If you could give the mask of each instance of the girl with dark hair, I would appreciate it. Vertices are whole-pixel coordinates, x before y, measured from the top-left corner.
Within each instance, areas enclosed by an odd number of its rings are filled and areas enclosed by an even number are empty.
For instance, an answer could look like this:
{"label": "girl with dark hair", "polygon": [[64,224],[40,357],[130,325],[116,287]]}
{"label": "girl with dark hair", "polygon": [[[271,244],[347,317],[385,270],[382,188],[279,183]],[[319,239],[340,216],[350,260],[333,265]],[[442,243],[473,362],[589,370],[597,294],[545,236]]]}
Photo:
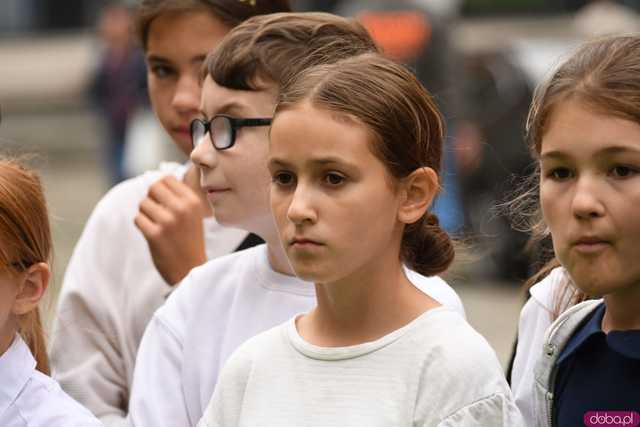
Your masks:
{"label": "girl with dark hair", "polygon": [[47,209],[42,187],[38,176],[17,161],[0,158],[0,425],[16,427],[81,426],[97,426],[101,425],[90,412],[76,403],[49,376],[49,366],[42,322],[38,305],[47,289],[51,273],[49,266],[52,249],[52,242]]}
{"label": "girl with dark hair", "polygon": [[[526,212],[533,235],[538,241],[551,240],[554,251],[547,264],[532,280],[537,283],[530,289],[531,297],[522,311],[512,381],[517,403],[529,425],[548,426],[596,425],[589,412],[597,410],[606,418],[607,411],[638,411],[640,367],[640,267],[638,263],[640,231],[640,64],[640,36],[620,36],[595,40],[582,46],[536,90],[529,114],[527,130],[531,151],[539,166],[535,187],[515,201],[515,207],[529,205],[531,197],[536,201],[533,212]],[[639,422],[637,412],[630,423]]]}
{"label": "girl with dark hair", "polygon": [[443,306],[413,284],[417,277],[436,275],[446,270],[454,258],[454,245],[428,208],[438,191],[444,129],[441,116],[430,95],[406,68],[376,54],[367,54],[304,71],[282,89],[270,132],[269,167],[272,179],[270,199],[281,242],[292,267],[298,277],[315,283],[317,307],[247,341],[228,360],[200,426],[256,426],[260,425],[351,426],[519,426],[521,421],[493,349],[457,312]]}
{"label": "girl with dark hair", "polygon": [[[220,226],[200,189],[198,169],[191,163],[162,163],[159,168],[123,182],[107,193],[94,209],[76,246],[66,271],[59,301],[51,356],[54,374],[65,390],[91,410],[107,425],[121,425],[127,413],[136,356],[143,333],[153,314],[191,269],[211,259],[260,243],[261,239],[242,230]],[[136,22],[147,65],[147,82],[151,105],[161,124],[181,152],[188,156],[191,150],[190,122],[200,116],[200,73],[205,57],[233,27],[251,16],[290,10],[288,0],[143,0],[137,11]]]}

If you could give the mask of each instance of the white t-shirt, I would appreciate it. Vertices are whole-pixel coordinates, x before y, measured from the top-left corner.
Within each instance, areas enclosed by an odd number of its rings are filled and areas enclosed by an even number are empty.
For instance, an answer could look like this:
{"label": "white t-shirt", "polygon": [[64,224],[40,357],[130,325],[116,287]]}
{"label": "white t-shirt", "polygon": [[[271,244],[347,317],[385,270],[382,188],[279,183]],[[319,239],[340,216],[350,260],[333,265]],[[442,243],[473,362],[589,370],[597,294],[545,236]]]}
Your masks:
{"label": "white t-shirt", "polygon": [[97,427],[102,425],[88,410],[80,405],[60,389],[59,385],[49,377],[36,370],[36,362],[26,344],[20,336],[16,336],[8,350],[0,356],[0,427]]}
{"label": "white t-shirt", "polygon": [[[163,279],[154,266],[146,239],[133,223],[141,201],[146,197],[150,186],[161,178],[170,174],[181,180],[188,166],[166,162],[159,170],[149,172],[119,184],[109,191],[95,207],[76,245],[66,271],[59,301],[52,340],[51,360],[53,375],[65,391],[88,408],[106,424],[111,426],[122,425],[126,415],[136,355],[144,331],[155,310],[164,303],[167,296],[173,289]],[[204,222],[206,257],[211,258],[233,252],[247,235],[247,231],[223,227],[212,218],[206,218]]]}
{"label": "white t-shirt", "polygon": [[518,330],[518,342],[512,370],[511,385],[516,402],[525,420],[535,419],[534,408],[534,366],[543,352],[545,333],[554,320],[554,313],[560,307],[566,307],[573,295],[571,288],[566,292],[567,286],[571,286],[568,274],[564,268],[559,267],[554,269],[542,280],[530,288],[530,297],[521,311]]}
{"label": "white t-shirt", "polygon": [[495,353],[481,336],[471,328],[461,316],[445,307],[439,307],[426,312],[405,326],[375,341],[347,347],[319,347],[306,342],[297,332],[295,319],[250,339],[233,354],[222,371],[218,385],[199,427],[273,427],[304,426],[308,427],[343,426],[347,427],[434,426],[521,426],[521,420]]}
{"label": "white t-shirt", "polygon": [[[266,244],[219,258],[192,270],[168,300],[154,315],[144,335],[137,358],[129,415],[130,423],[138,427],[152,426],[157,427],[194,426],[202,416],[214,390],[221,368],[230,355],[249,338],[284,322],[299,313],[311,310],[316,304],[314,284],[293,277],[280,274],[272,270],[268,261]],[[411,271],[407,276],[420,289],[448,307],[463,313],[462,305],[456,293],[439,277],[427,278]]]}

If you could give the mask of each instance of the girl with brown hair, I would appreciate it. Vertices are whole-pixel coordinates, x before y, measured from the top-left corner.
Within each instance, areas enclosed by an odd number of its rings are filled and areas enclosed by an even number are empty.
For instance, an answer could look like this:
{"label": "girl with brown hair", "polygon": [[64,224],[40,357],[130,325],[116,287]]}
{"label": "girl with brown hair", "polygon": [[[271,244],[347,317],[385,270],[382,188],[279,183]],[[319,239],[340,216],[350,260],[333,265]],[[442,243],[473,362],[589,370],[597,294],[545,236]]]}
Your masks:
{"label": "girl with brown hair", "polygon": [[408,268],[418,277],[433,276],[445,271],[455,256],[453,244],[428,208],[438,191],[444,129],[440,113],[428,93],[405,67],[375,54],[366,54],[304,71],[282,89],[270,131],[269,168],[271,175],[271,206],[282,244],[296,276],[315,284],[317,307],[247,341],[228,360],[200,426],[304,425],[309,426],[462,426],[469,425],[506,426],[520,425],[519,415],[493,350],[456,312],[442,305],[416,286]]}
{"label": "girl with brown hair", "polygon": [[47,288],[50,276],[49,264],[52,248],[51,234],[44,195],[38,176],[16,161],[0,158],[0,426],[96,426],[101,425],[89,412],[64,393],[49,376],[49,366],[42,322],[38,305]]}
{"label": "girl with brown hair", "polygon": [[[640,36],[619,36],[595,40],[584,45],[554,71],[546,82],[536,90],[529,114],[527,129],[531,151],[539,166],[535,189],[520,197],[520,201],[534,197],[539,204],[529,217],[535,220],[531,227],[535,237],[551,239],[554,254],[536,278],[540,281],[530,289],[531,297],[522,311],[512,381],[518,405],[529,425],[547,426],[594,425],[601,421],[589,411],[599,410],[606,419],[606,411],[638,411],[640,367],[640,267],[638,263],[640,231],[640,79]],[[637,412],[632,422],[640,422]]]}

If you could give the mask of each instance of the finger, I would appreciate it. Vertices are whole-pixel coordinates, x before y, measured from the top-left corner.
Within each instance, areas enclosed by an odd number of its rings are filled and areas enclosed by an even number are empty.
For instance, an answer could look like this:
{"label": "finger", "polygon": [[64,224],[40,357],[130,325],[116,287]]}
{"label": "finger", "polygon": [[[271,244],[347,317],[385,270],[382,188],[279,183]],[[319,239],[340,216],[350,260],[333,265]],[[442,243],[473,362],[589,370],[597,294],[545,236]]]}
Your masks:
{"label": "finger", "polygon": [[143,234],[147,239],[154,237],[160,233],[160,227],[158,226],[152,221],[143,213],[138,213],[134,219],[134,223],[136,226]]}
{"label": "finger", "polygon": [[139,208],[139,212],[146,216],[150,220],[155,223],[167,222],[171,220],[172,216],[170,212],[162,205],[161,205],[151,198],[147,197],[140,204]]}
{"label": "finger", "polygon": [[170,207],[180,203],[180,197],[171,190],[164,179],[153,184],[150,188],[148,194],[148,198],[163,206]]}
{"label": "finger", "polygon": [[174,179],[168,179],[163,182],[169,190],[175,195],[183,199],[190,199],[197,198],[197,195],[192,188],[187,185],[183,182],[178,180],[174,177],[170,177]]}

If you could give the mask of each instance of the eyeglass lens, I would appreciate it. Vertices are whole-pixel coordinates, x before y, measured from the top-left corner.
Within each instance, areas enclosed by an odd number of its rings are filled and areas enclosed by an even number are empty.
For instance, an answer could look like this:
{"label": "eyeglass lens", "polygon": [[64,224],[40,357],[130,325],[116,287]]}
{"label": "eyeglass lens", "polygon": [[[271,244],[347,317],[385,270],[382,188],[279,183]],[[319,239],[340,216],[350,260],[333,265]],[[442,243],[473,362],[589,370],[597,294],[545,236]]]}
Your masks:
{"label": "eyeglass lens", "polygon": [[232,127],[229,119],[225,117],[221,116],[216,116],[211,122],[211,138],[214,145],[216,147],[219,149],[223,149],[228,148],[232,145]]}
{"label": "eyeglass lens", "polygon": [[[210,132],[210,139],[214,146],[219,149],[229,148],[232,144],[232,134],[233,132],[231,123],[228,118],[221,116],[216,116],[209,122]],[[192,143],[194,148],[200,145],[203,141],[207,132],[207,122],[196,118],[191,125],[191,131]]]}

